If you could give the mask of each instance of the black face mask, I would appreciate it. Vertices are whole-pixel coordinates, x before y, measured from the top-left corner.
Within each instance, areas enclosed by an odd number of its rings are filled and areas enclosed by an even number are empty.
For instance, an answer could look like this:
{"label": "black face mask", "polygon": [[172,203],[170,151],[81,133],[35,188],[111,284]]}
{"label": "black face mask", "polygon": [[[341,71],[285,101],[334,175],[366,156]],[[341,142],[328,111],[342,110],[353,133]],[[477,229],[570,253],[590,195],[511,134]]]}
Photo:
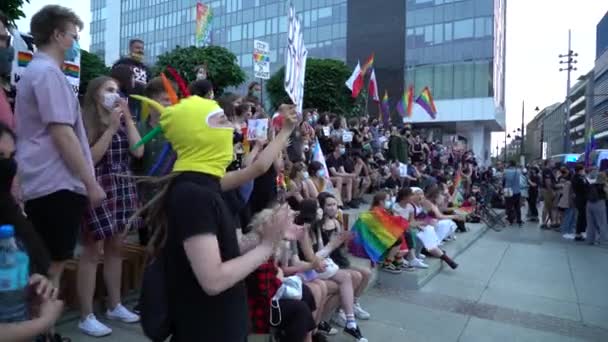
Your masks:
{"label": "black face mask", "polygon": [[6,193],[10,192],[13,181],[17,171],[17,161],[13,158],[0,158],[0,193]]}

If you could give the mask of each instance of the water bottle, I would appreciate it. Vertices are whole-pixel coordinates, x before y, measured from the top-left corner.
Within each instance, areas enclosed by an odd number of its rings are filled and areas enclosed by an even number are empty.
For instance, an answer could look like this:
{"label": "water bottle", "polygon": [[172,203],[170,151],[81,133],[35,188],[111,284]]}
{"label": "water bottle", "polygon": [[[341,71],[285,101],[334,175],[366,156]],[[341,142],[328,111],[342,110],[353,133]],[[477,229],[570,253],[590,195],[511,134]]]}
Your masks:
{"label": "water bottle", "polygon": [[15,239],[14,226],[10,225],[2,225],[0,228],[0,322],[4,323],[24,321],[28,319],[28,294],[29,268],[29,259],[26,253],[19,248]]}

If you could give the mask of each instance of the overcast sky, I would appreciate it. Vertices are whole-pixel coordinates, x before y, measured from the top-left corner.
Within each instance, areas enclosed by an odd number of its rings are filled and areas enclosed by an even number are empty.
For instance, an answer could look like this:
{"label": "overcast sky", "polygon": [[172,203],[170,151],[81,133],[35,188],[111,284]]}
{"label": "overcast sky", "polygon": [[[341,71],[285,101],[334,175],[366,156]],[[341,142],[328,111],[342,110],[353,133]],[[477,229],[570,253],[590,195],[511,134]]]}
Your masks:
{"label": "overcast sky", "polygon": [[[566,72],[560,73],[558,55],[567,52],[567,39],[568,29],[572,29],[572,49],[579,54],[577,71],[573,72],[573,84],[579,76],[584,74],[593,68],[595,57],[596,24],[608,10],[608,1],[602,0],[507,0],[507,27],[506,82],[507,133],[521,126],[521,101],[525,100],[526,105],[525,122],[530,121],[535,116],[534,107],[542,108],[556,102],[562,101],[566,92]],[[73,8],[86,24],[81,36],[81,47],[85,49],[89,47],[90,2],[86,0],[63,0],[60,4]],[[29,19],[33,13],[44,5],[60,2],[51,0],[31,0],[24,8],[27,18],[18,21],[19,28],[25,32],[29,31]],[[501,134],[494,134],[492,151],[495,151],[495,145],[505,137]]]}

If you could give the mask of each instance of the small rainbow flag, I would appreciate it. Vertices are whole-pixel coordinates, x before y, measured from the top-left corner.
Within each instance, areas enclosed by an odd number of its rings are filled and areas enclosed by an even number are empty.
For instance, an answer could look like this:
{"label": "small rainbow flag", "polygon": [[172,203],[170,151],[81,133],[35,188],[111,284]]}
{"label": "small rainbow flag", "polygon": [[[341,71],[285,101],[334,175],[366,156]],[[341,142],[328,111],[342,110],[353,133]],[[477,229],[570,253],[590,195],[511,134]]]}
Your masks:
{"label": "small rainbow flag", "polygon": [[589,130],[587,133],[587,142],[585,146],[585,155],[584,160],[586,168],[587,167],[591,166],[591,154],[594,149],[596,149],[597,145],[596,147],[595,135],[593,127],[593,120],[592,118],[589,126]]}
{"label": "small rainbow flag", "polygon": [[359,218],[355,223],[352,229],[354,235],[353,244],[362,246],[370,260],[376,263],[382,261],[386,253],[404,233],[409,228],[409,222],[400,216],[394,216],[388,213],[384,208],[377,207],[369,211],[360,214]]}
{"label": "small rainbow flag", "polygon": [[257,53],[254,53],[253,56],[255,62],[270,62],[270,59],[268,55],[261,54]]}
{"label": "small rainbow flag", "polygon": [[390,124],[390,115],[389,98],[386,90],[385,89],[385,93],[382,99],[381,104],[381,113],[379,113],[383,116],[381,118],[386,129]]}
{"label": "small rainbow flag", "polygon": [[373,52],[361,69],[361,74],[364,75],[365,75],[368,70],[372,67],[374,63],[375,55]]}
{"label": "small rainbow flag", "polygon": [[403,118],[407,116],[409,119],[412,115],[413,103],[413,98],[414,88],[411,84],[405,92],[404,92],[402,97],[397,107],[397,110]]}
{"label": "small rainbow flag", "polygon": [[416,99],[416,103],[417,103],[430,115],[432,119],[436,118],[437,111],[430,91],[428,87],[425,87],[422,91],[418,98]]}
{"label": "small rainbow flag", "polygon": [[66,76],[75,77],[73,78],[78,78],[80,74],[80,67],[77,65],[76,64],[64,63],[63,66],[63,71]]}
{"label": "small rainbow flag", "polygon": [[17,55],[18,62],[18,66],[21,67],[26,67],[29,63],[32,60],[33,56],[32,52],[28,51],[18,51],[18,57]]}

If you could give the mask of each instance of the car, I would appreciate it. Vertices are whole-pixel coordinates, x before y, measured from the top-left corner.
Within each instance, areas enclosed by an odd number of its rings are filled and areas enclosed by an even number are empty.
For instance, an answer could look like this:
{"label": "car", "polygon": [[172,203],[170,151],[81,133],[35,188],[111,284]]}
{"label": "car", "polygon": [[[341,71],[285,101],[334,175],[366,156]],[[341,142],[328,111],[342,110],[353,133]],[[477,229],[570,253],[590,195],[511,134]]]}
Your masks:
{"label": "car", "polygon": [[[591,151],[591,152],[589,161],[590,165],[597,167],[601,171],[608,169],[608,149],[598,149]],[[578,162],[585,163],[585,154],[581,154],[579,158],[578,157]]]}

